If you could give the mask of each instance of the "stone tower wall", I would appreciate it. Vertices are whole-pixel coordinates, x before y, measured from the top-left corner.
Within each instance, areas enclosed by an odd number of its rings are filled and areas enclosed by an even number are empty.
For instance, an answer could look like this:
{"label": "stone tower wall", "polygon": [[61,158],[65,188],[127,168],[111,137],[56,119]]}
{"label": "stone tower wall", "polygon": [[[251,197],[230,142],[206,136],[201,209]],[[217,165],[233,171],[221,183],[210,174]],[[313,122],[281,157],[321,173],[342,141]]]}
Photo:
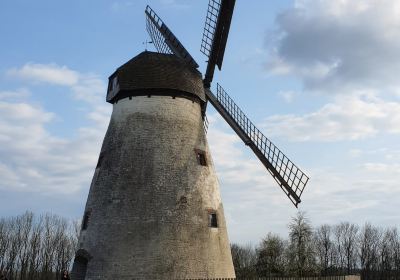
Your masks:
{"label": "stone tower wall", "polygon": [[[153,95],[124,98],[113,104],[113,112],[89,192],[77,256],[85,262],[74,265],[73,274],[78,279],[78,267],[87,265],[86,280],[100,279],[196,279],[235,278],[218,182],[203,127],[200,104],[185,98]],[[207,166],[200,165],[195,152],[205,151]],[[218,228],[210,227],[210,213],[217,213]]]}

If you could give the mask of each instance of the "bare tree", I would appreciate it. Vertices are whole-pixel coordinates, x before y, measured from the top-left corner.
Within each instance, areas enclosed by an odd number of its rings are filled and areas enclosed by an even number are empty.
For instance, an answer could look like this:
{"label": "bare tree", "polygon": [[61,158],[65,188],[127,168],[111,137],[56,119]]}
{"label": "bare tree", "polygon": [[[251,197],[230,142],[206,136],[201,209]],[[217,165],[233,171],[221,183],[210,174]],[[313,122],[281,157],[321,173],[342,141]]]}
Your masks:
{"label": "bare tree", "polygon": [[336,269],[339,273],[342,273],[345,265],[345,250],[344,250],[342,241],[344,233],[344,229],[342,225],[338,224],[340,225],[335,225],[333,229],[334,237],[334,265]]}
{"label": "bare tree", "polygon": [[4,218],[0,219],[0,271],[1,271],[5,270],[7,263],[7,257],[10,241],[10,233],[9,222],[8,222]]}
{"label": "bare tree", "polygon": [[56,236],[55,238],[56,242],[56,258],[55,256],[56,261],[55,265],[56,265],[55,269],[57,278],[61,277],[62,271],[68,269],[70,265],[75,252],[77,243],[77,239],[75,234],[75,229],[73,224],[68,224],[65,219],[59,219],[58,222]]}
{"label": "bare tree", "polygon": [[391,245],[393,249],[393,255],[394,271],[398,274],[396,275],[400,275],[400,235],[397,229],[395,228],[392,229],[391,241]]}
{"label": "bare tree", "polygon": [[380,275],[381,279],[390,279],[395,277],[399,272],[398,264],[400,259],[398,259],[399,255],[400,242],[398,232],[396,228],[386,228],[382,234],[381,241],[379,245],[379,265]]}
{"label": "bare tree", "polygon": [[31,236],[29,242],[30,247],[30,251],[28,260],[29,264],[29,270],[27,279],[40,279],[38,278],[40,263],[40,256],[42,240],[43,215],[42,217],[41,215],[34,225],[32,231]]}
{"label": "bare tree", "polygon": [[334,245],[332,239],[332,229],[330,225],[325,224],[318,227],[315,231],[314,238],[317,257],[318,257],[320,270],[322,275],[328,275],[329,268],[333,265]]}
{"label": "bare tree", "polygon": [[306,217],[304,212],[298,211],[297,216],[292,218],[292,221],[289,225],[289,235],[290,239],[288,249],[288,254],[289,262],[293,267],[289,267],[289,271],[293,274],[297,276],[302,276],[306,274],[314,274],[316,266],[314,250],[312,240],[313,233],[312,228],[310,223]]}
{"label": "bare tree", "polygon": [[360,263],[363,276],[363,279],[373,279],[371,275],[374,271],[378,270],[379,256],[379,245],[381,237],[381,231],[377,228],[368,223],[366,223],[362,229],[359,238],[359,249]]}
{"label": "bare tree", "polygon": [[[400,274],[400,236],[397,228],[388,228],[384,230],[367,223],[360,230],[357,225],[345,222],[333,226],[321,225],[314,232],[310,223],[303,212],[298,212],[289,225],[289,240],[285,240],[273,233],[268,233],[256,249],[250,245],[242,246],[232,243],[231,248],[233,261],[238,279],[246,279],[260,277],[292,275],[297,276],[310,276],[314,274],[332,275],[338,273],[350,273],[356,270],[361,272],[363,280],[394,279]],[[0,218],[0,272],[6,272],[9,279],[28,280],[49,280],[58,279],[62,270],[70,268],[77,247],[80,228],[78,221],[70,222],[59,216],[48,214],[37,217],[31,212],[27,212],[20,216],[5,218]]]}
{"label": "bare tree", "polygon": [[0,219],[0,272],[6,271],[8,279],[31,280],[58,279],[61,270],[69,268],[77,245],[76,223],[69,223],[64,219],[57,216],[48,214],[36,219],[32,212],[27,212],[20,216]]}
{"label": "bare tree", "polygon": [[21,218],[19,215],[18,217],[10,219],[8,225],[9,225],[10,233],[10,242],[8,250],[8,256],[6,257],[7,261],[6,269],[8,272],[10,278],[17,278],[18,268],[18,259],[21,249],[21,242],[22,244],[21,235],[22,229]]}
{"label": "bare tree", "polygon": [[283,276],[285,272],[285,264],[286,266],[285,257],[285,250],[287,246],[287,241],[284,240],[279,236],[275,234],[269,233],[262,241],[257,250],[257,266],[258,276]]}
{"label": "bare tree", "polygon": [[20,239],[21,243],[21,249],[19,255],[19,279],[21,280],[26,279],[26,275],[28,268],[28,260],[30,252],[29,240],[30,238],[33,222],[33,213],[31,212],[27,212],[21,216],[19,220],[19,221],[21,225]]}
{"label": "bare tree", "polygon": [[231,244],[231,248],[232,258],[235,270],[236,276],[239,279],[251,278],[257,276],[256,267],[257,258],[255,249],[250,244],[243,246],[236,244]]}
{"label": "bare tree", "polygon": [[339,226],[343,228],[343,233],[341,237],[342,248],[344,249],[344,258],[346,266],[346,272],[347,274],[351,274],[355,269],[357,260],[357,240],[358,226],[354,224],[350,224],[349,222],[342,222]]}

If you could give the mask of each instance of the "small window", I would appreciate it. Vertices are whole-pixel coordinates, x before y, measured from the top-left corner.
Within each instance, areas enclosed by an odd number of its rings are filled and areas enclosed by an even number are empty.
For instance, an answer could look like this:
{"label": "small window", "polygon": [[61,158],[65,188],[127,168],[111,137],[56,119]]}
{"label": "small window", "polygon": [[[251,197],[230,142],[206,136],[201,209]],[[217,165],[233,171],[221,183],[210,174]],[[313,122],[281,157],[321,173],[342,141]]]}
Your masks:
{"label": "small window", "polygon": [[104,157],[104,152],[101,152],[99,156],[98,162],[96,166],[96,169],[101,167]]}
{"label": "small window", "polygon": [[116,75],[115,78],[114,76],[110,82],[109,89],[109,91],[113,91],[117,86],[118,80]]}
{"label": "small window", "polygon": [[207,166],[206,154],[205,151],[199,150],[200,149],[195,149],[196,158],[198,163],[203,166]]}
{"label": "small window", "polygon": [[113,78],[112,83],[112,87],[114,90],[117,86],[118,81],[117,76]]}
{"label": "small window", "polygon": [[209,226],[213,228],[217,228],[218,227],[217,214],[217,213],[213,211],[214,212],[209,212]]}
{"label": "small window", "polygon": [[86,211],[83,218],[82,225],[81,229],[84,230],[86,230],[88,226],[89,219],[90,217],[91,211]]}

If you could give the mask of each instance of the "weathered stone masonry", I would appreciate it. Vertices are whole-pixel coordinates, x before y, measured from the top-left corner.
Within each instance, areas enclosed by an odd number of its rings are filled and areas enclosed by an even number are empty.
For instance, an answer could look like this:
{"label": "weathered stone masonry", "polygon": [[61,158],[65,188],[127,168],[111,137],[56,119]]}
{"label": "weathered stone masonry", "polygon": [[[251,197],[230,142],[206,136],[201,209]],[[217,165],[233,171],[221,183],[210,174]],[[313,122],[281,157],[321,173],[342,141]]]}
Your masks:
{"label": "weathered stone masonry", "polygon": [[[203,127],[202,113],[205,99],[200,75],[195,69],[190,69],[173,55],[144,52],[119,68],[111,77],[107,100],[113,104],[113,111],[90,189],[85,211],[86,228],[81,231],[77,256],[72,275],[73,279],[188,279],[233,278],[234,274],[225,221],[218,183]],[[199,160],[199,151],[205,155],[205,163]],[[217,227],[210,221],[216,217]]]}

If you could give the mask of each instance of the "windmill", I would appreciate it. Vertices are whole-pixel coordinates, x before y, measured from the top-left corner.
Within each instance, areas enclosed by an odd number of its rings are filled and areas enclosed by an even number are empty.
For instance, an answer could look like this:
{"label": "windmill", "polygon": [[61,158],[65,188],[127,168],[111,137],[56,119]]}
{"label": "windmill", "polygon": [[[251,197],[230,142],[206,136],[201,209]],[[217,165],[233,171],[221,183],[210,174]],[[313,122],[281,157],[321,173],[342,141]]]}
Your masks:
{"label": "windmill", "polygon": [[157,52],[142,52],[118,68],[109,78],[106,101],[113,105],[113,110],[94,174],[84,212],[78,246],[72,270],[72,279],[234,279],[235,275],[233,267],[223,208],[219,192],[219,187],[206,137],[206,106],[209,101],[243,141],[246,145],[250,147],[296,208],[309,178],[266,137],[253,124],[218,83],[216,95],[210,90],[216,65],[221,71],[235,0],[209,0],[201,50],[208,58],[207,69],[203,79],[196,62],[168,27],[150,7],[146,7],[146,27]]}

